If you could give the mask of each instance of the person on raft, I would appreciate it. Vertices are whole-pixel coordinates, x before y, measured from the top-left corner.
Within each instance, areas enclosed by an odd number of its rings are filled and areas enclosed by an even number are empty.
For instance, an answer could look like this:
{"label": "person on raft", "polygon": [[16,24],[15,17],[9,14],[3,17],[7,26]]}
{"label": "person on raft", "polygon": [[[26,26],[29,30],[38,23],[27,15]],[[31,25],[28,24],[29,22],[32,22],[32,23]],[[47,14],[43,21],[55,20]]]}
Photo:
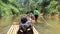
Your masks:
{"label": "person on raft", "polygon": [[19,34],[33,34],[33,28],[31,24],[32,20],[31,15],[29,19],[28,20],[26,16],[23,16],[21,19],[21,20],[18,32],[16,33]]}
{"label": "person on raft", "polygon": [[37,8],[36,8],[33,13],[35,17],[35,21],[36,23],[39,15],[39,12]]}
{"label": "person on raft", "polygon": [[29,13],[29,17],[33,18],[31,19],[34,20],[35,20],[34,14],[33,13]]}

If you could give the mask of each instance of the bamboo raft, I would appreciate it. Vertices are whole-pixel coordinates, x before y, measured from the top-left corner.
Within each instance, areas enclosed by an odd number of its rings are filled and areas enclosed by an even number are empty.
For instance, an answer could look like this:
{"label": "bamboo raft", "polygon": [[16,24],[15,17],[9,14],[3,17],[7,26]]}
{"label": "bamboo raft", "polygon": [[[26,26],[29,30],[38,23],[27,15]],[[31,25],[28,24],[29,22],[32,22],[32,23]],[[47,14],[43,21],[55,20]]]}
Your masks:
{"label": "bamboo raft", "polygon": [[[7,33],[8,34],[16,34],[19,28],[19,25],[12,25]],[[34,34],[39,34],[35,28],[34,29],[34,25],[33,28]]]}

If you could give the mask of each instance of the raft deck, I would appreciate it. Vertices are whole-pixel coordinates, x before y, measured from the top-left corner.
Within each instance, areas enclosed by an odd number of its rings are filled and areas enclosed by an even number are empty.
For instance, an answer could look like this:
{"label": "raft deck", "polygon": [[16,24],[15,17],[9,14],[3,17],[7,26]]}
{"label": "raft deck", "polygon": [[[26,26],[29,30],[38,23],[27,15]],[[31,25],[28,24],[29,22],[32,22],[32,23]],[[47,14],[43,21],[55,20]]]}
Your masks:
{"label": "raft deck", "polygon": [[[19,25],[12,25],[8,31],[7,34],[16,34],[19,28]],[[39,34],[37,31],[34,27],[33,25],[33,28],[34,34]]]}

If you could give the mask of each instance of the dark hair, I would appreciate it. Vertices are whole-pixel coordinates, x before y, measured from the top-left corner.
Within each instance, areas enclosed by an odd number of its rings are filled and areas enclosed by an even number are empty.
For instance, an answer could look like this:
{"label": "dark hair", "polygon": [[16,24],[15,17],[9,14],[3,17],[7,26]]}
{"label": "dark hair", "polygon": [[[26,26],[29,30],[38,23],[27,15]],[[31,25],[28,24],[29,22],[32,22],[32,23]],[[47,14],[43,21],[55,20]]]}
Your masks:
{"label": "dark hair", "polygon": [[28,18],[24,17],[26,18],[22,17],[21,20],[22,23],[26,23],[27,19]]}
{"label": "dark hair", "polygon": [[33,13],[32,9],[30,12],[31,13]]}
{"label": "dark hair", "polygon": [[37,7],[36,10],[38,10]]}

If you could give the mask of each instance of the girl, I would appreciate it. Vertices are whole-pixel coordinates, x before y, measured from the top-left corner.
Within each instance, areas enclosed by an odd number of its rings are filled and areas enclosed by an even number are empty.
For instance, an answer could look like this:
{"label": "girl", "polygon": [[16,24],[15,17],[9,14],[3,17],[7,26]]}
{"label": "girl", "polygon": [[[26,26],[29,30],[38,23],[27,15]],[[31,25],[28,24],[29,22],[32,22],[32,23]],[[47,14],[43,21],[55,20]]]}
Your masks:
{"label": "girl", "polygon": [[21,19],[20,26],[18,27],[20,27],[17,33],[18,34],[33,34],[33,29],[31,24],[32,20],[30,17],[28,20],[26,16],[23,16]]}

